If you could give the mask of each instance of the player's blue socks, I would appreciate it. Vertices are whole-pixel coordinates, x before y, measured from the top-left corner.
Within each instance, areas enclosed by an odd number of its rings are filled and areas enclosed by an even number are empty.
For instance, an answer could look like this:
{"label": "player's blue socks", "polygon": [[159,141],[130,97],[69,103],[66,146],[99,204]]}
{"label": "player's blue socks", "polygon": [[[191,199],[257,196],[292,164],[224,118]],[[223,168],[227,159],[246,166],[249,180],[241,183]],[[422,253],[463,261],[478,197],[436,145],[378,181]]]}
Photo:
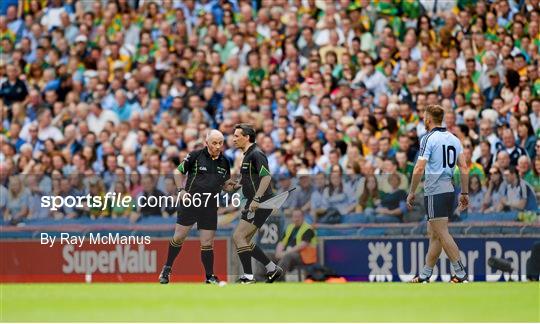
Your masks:
{"label": "player's blue socks", "polygon": [[460,260],[456,261],[451,263],[453,269],[456,275],[460,278],[462,278],[466,276],[465,268]]}
{"label": "player's blue socks", "polygon": [[429,267],[428,265],[424,265],[424,267],[421,272],[420,274],[420,278],[423,280],[425,280],[431,277],[433,272],[433,267]]}

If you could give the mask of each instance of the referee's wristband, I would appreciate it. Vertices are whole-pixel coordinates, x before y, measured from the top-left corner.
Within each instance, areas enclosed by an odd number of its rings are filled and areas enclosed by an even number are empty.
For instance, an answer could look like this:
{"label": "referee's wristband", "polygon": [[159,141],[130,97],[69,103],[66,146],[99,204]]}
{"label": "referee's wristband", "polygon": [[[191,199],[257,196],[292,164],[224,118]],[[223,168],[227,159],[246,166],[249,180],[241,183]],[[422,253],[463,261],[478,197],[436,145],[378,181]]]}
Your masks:
{"label": "referee's wristband", "polygon": [[258,203],[260,203],[261,199],[260,197],[254,197],[252,200]]}
{"label": "referee's wristband", "polygon": [[459,194],[464,195],[469,195],[468,191],[467,193],[460,192],[462,193]]}

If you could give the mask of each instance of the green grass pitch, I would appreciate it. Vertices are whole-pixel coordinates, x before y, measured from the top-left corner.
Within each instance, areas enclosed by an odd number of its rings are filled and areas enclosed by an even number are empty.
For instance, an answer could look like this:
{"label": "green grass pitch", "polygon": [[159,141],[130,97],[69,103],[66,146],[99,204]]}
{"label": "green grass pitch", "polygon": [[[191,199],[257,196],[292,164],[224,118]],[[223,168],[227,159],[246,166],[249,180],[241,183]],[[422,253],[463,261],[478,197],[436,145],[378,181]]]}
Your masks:
{"label": "green grass pitch", "polygon": [[540,322],[539,283],[509,283],[479,283],[459,284],[440,283],[417,285],[402,283],[371,283],[315,284],[288,283],[244,285],[231,284],[222,287],[199,284],[105,284],[99,283],[83,284],[1,284],[1,322],[31,321],[50,322],[101,322],[105,321],[144,322],[297,322],[456,322],[470,321],[489,322]]}

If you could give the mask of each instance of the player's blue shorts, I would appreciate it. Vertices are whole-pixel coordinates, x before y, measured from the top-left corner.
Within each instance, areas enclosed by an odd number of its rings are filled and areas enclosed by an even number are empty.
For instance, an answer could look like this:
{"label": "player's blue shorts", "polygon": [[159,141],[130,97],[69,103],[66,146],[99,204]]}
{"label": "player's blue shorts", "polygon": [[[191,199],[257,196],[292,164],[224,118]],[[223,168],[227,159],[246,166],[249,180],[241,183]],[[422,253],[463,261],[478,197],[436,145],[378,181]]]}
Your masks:
{"label": "player's blue shorts", "polygon": [[454,192],[446,192],[448,193],[435,194],[437,195],[424,196],[424,200],[427,217],[428,221],[437,218],[449,218],[453,215],[455,208],[455,196]]}

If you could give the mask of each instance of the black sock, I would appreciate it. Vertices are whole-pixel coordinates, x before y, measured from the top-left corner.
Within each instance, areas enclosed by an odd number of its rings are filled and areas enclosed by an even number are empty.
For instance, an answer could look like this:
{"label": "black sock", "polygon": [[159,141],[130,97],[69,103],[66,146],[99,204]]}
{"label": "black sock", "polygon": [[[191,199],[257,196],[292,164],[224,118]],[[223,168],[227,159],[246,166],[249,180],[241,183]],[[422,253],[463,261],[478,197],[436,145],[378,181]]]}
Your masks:
{"label": "black sock", "polygon": [[271,261],[266,255],[258,246],[253,243],[250,246],[252,250],[252,257],[263,264],[264,266],[268,265]]}
{"label": "black sock", "polygon": [[167,260],[165,265],[168,266],[172,266],[175,259],[176,258],[180,251],[182,246],[182,242],[178,243],[173,239],[170,240],[169,245]]}
{"label": "black sock", "polygon": [[238,248],[237,251],[238,255],[242,264],[243,270],[244,270],[244,274],[252,274],[251,258],[252,254],[251,247],[249,246],[244,246],[246,247]]}
{"label": "black sock", "polygon": [[212,245],[208,245],[210,246],[201,246],[201,260],[203,265],[205,269],[205,272],[207,279],[213,275],[214,274],[213,270],[214,258],[213,248]]}

